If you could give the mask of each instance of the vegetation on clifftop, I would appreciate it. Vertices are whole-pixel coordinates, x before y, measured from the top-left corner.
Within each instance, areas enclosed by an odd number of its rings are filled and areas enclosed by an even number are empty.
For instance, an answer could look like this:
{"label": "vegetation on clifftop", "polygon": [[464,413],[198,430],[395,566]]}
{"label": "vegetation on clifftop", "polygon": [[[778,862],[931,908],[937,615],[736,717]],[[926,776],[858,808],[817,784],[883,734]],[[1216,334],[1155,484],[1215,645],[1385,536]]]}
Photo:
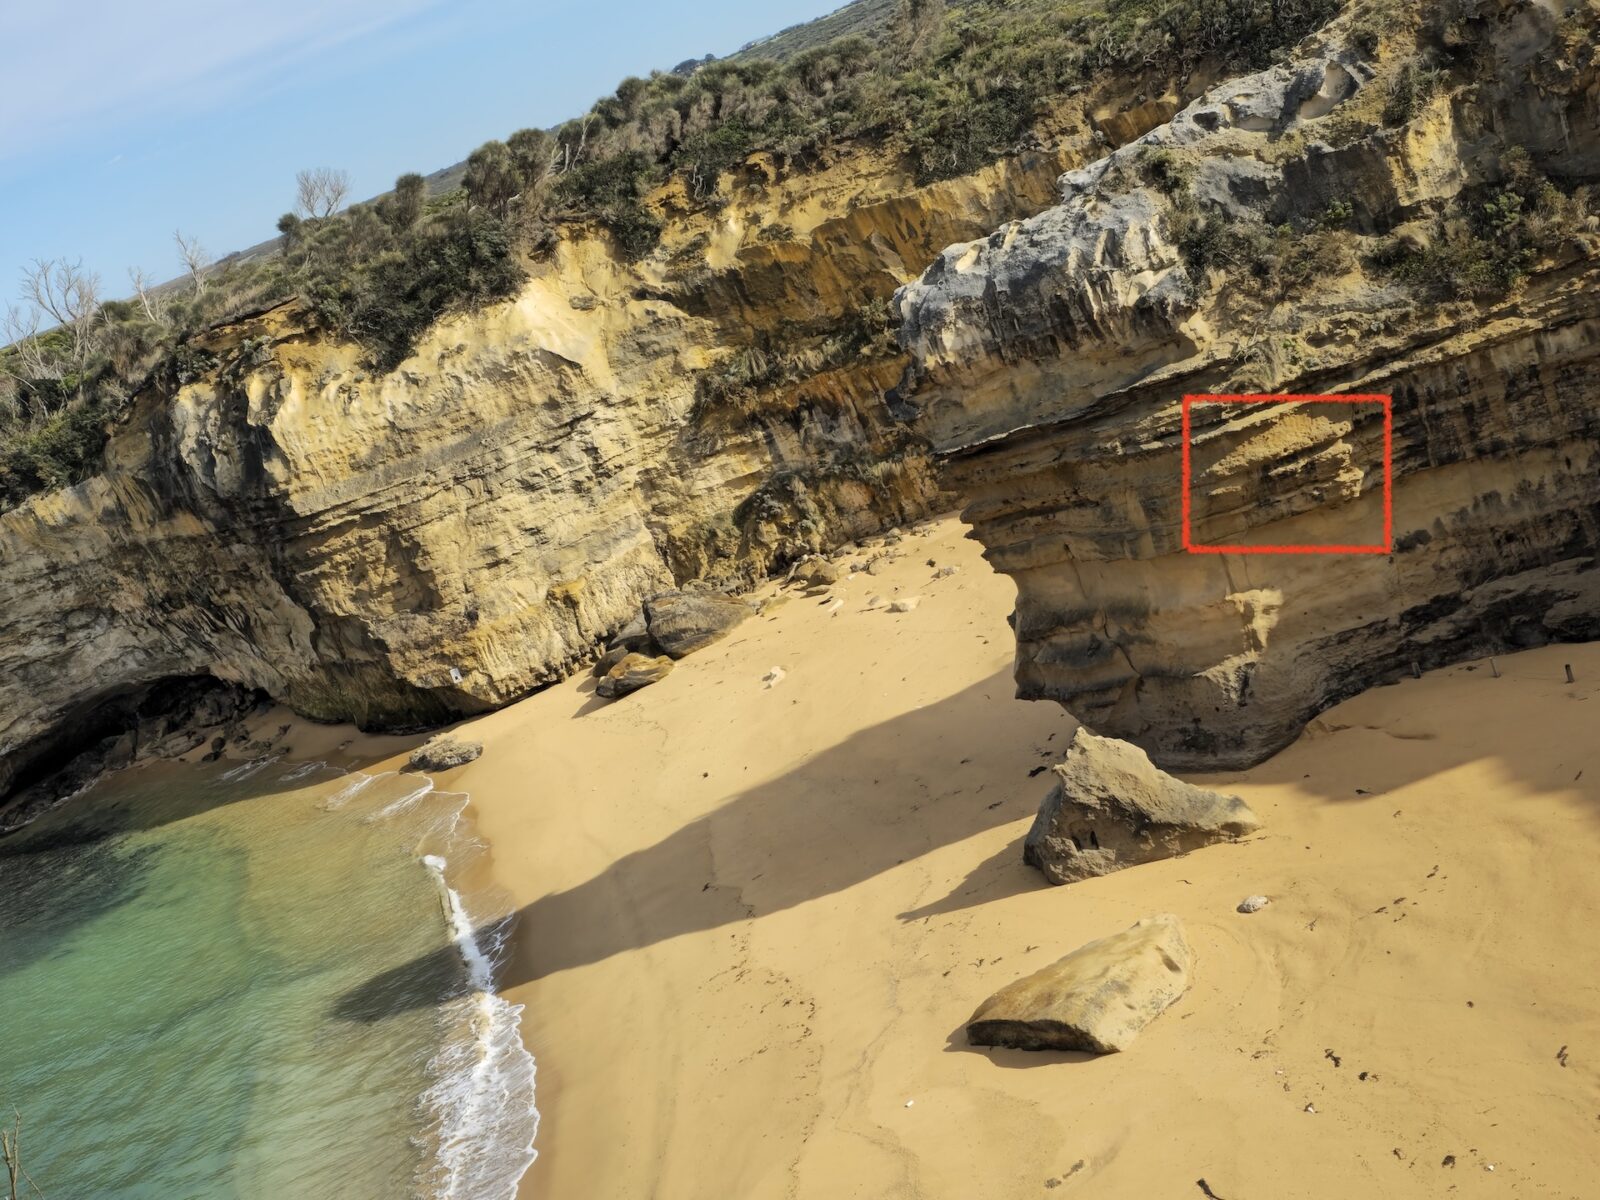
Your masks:
{"label": "vegetation on clifftop", "polygon": [[[373,370],[393,370],[439,316],[515,294],[529,262],[552,249],[562,224],[597,226],[630,259],[649,256],[662,236],[657,189],[676,180],[687,204],[712,209],[750,155],[764,153],[779,173],[824,167],[850,142],[886,149],[919,183],[958,176],[1037,142],[1039,124],[1062,98],[1102,78],[1172,78],[1205,60],[1221,69],[1260,66],[1332,17],[1339,0],[970,0],[947,8],[943,0],[893,0],[892,16],[825,26],[866,30],[820,42],[791,29],[764,55],[759,44],[735,56],[625,80],[584,115],[551,131],[524,129],[472,152],[459,189],[430,198],[421,176],[402,175],[393,192],[371,203],[343,207],[348,181],[327,168],[300,174],[296,210],[279,221],[280,243],[272,253],[213,265],[193,239],[177,236],[185,280],[157,288],[135,275],[132,300],[103,301],[101,283],[65,259],[38,263],[24,280],[23,303],[10,314],[0,355],[0,509],[94,473],[108,425],[151,377],[182,381],[194,356],[186,342],[201,331],[295,296],[321,325],[366,347]],[[727,385],[732,393],[781,368],[781,347]]]}

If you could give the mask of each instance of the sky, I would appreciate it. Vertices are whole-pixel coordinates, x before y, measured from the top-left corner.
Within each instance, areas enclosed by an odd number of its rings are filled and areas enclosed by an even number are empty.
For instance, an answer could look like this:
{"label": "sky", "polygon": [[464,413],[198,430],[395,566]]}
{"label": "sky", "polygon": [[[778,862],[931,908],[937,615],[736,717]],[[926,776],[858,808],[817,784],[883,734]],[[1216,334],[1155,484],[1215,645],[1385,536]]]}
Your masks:
{"label": "sky", "polygon": [[172,234],[180,228],[218,256],[273,237],[277,217],[292,207],[296,171],[329,165],[351,173],[353,199],[380,194],[404,171],[431,172],[459,161],[480,143],[528,126],[545,127],[581,113],[625,77],[737,47],[838,7],[843,0],[703,0],[680,4],[632,0],[13,0],[0,2],[0,309],[16,295],[19,273],[34,259],[77,258],[101,277],[106,296],[128,295],[128,269],[138,266],[162,281],[181,273]]}

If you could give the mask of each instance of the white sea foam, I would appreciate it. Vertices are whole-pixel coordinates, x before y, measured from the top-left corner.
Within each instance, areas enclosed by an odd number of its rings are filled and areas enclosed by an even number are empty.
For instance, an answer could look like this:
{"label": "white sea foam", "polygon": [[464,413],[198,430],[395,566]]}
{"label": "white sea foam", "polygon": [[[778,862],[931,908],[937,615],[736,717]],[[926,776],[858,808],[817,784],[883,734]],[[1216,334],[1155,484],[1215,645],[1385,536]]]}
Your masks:
{"label": "white sea foam", "polygon": [[364,819],[369,823],[390,819],[407,812],[416,807],[419,802],[433,791],[433,782],[429,780],[418,787],[394,800]]}
{"label": "white sea foam", "polygon": [[540,1118],[535,1103],[535,1062],[521,1042],[519,1025],[522,1008],[493,993],[494,957],[500,946],[482,942],[458,893],[447,883],[445,858],[429,854],[421,859],[436,881],[447,926],[467,974],[470,992],[446,1005],[444,1016],[453,1034],[427,1066],[431,1082],[421,1097],[436,1139],[436,1154],[418,1182],[438,1200],[512,1200],[518,1182],[536,1156],[533,1144]]}
{"label": "white sea foam", "polygon": [[249,779],[266,768],[282,760],[282,754],[251,760],[225,771],[222,776],[223,780],[233,782]]}
{"label": "white sea foam", "polygon": [[386,772],[375,775],[369,775],[356,771],[351,781],[321,804],[322,811],[333,811],[343,807],[368,787],[379,780],[395,773]]}
{"label": "white sea foam", "polygon": [[291,782],[299,780],[325,767],[325,762],[318,760],[303,763],[278,777],[280,782]]}

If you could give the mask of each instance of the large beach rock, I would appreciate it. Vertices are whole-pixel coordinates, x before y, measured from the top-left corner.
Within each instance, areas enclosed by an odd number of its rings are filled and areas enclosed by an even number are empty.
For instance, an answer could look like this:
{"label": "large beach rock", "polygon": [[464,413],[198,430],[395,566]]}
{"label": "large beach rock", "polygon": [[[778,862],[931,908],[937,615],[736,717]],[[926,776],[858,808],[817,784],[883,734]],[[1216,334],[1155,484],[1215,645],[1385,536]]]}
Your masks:
{"label": "large beach rock", "polygon": [[982,1004],[966,1026],[970,1043],[1026,1049],[1083,1050],[1105,1054],[1126,1049],[1141,1030],[1187,991],[1192,954],[1178,919],[1168,913],[1146,918],[1122,932],[1086,944],[1047,967],[1001,989]]}
{"label": "large beach rock", "polygon": [[678,592],[668,592],[645,601],[645,611],[649,632],[655,643],[673,659],[682,658],[723,638],[736,626],[751,615],[752,611],[747,604],[718,594]]}
{"label": "large beach rock", "polygon": [[630,653],[608,671],[597,687],[597,694],[604,698],[615,699],[632,693],[661,680],[672,670],[674,663],[672,657],[662,656],[653,658],[642,654]]}
{"label": "large beach rock", "polygon": [[447,770],[473,761],[480,757],[483,751],[482,743],[462,739],[450,734],[440,734],[413,751],[408,761],[413,769],[428,771]]}
{"label": "large beach rock", "polygon": [[1079,727],[1062,763],[1052,767],[1058,781],[1044,802],[1024,842],[1024,861],[1038,868],[1053,884],[1063,884],[1107,873],[1144,862],[1175,856],[1220,841],[1232,840],[1259,829],[1259,820],[1241,799],[1190,785],[1158,769],[1144,752],[1130,743],[1099,737]]}

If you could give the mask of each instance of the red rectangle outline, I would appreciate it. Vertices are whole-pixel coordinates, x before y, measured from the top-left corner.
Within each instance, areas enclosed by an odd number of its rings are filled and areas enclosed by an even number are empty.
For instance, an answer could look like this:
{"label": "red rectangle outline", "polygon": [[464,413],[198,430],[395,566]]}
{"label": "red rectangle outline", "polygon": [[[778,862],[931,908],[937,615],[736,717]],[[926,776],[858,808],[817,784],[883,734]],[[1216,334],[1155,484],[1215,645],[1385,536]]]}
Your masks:
{"label": "red rectangle outline", "polygon": [[[1181,408],[1181,521],[1182,548],[1189,553],[1283,554],[1392,554],[1392,491],[1393,425],[1392,396],[1376,394],[1327,395],[1267,394],[1244,394],[1240,395],[1184,395]],[[1376,545],[1298,544],[1276,545],[1195,545],[1191,537],[1191,406],[1195,403],[1253,404],[1272,403],[1379,403],[1383,406],[1384,434],[1383,470],[1384,542]]]}

